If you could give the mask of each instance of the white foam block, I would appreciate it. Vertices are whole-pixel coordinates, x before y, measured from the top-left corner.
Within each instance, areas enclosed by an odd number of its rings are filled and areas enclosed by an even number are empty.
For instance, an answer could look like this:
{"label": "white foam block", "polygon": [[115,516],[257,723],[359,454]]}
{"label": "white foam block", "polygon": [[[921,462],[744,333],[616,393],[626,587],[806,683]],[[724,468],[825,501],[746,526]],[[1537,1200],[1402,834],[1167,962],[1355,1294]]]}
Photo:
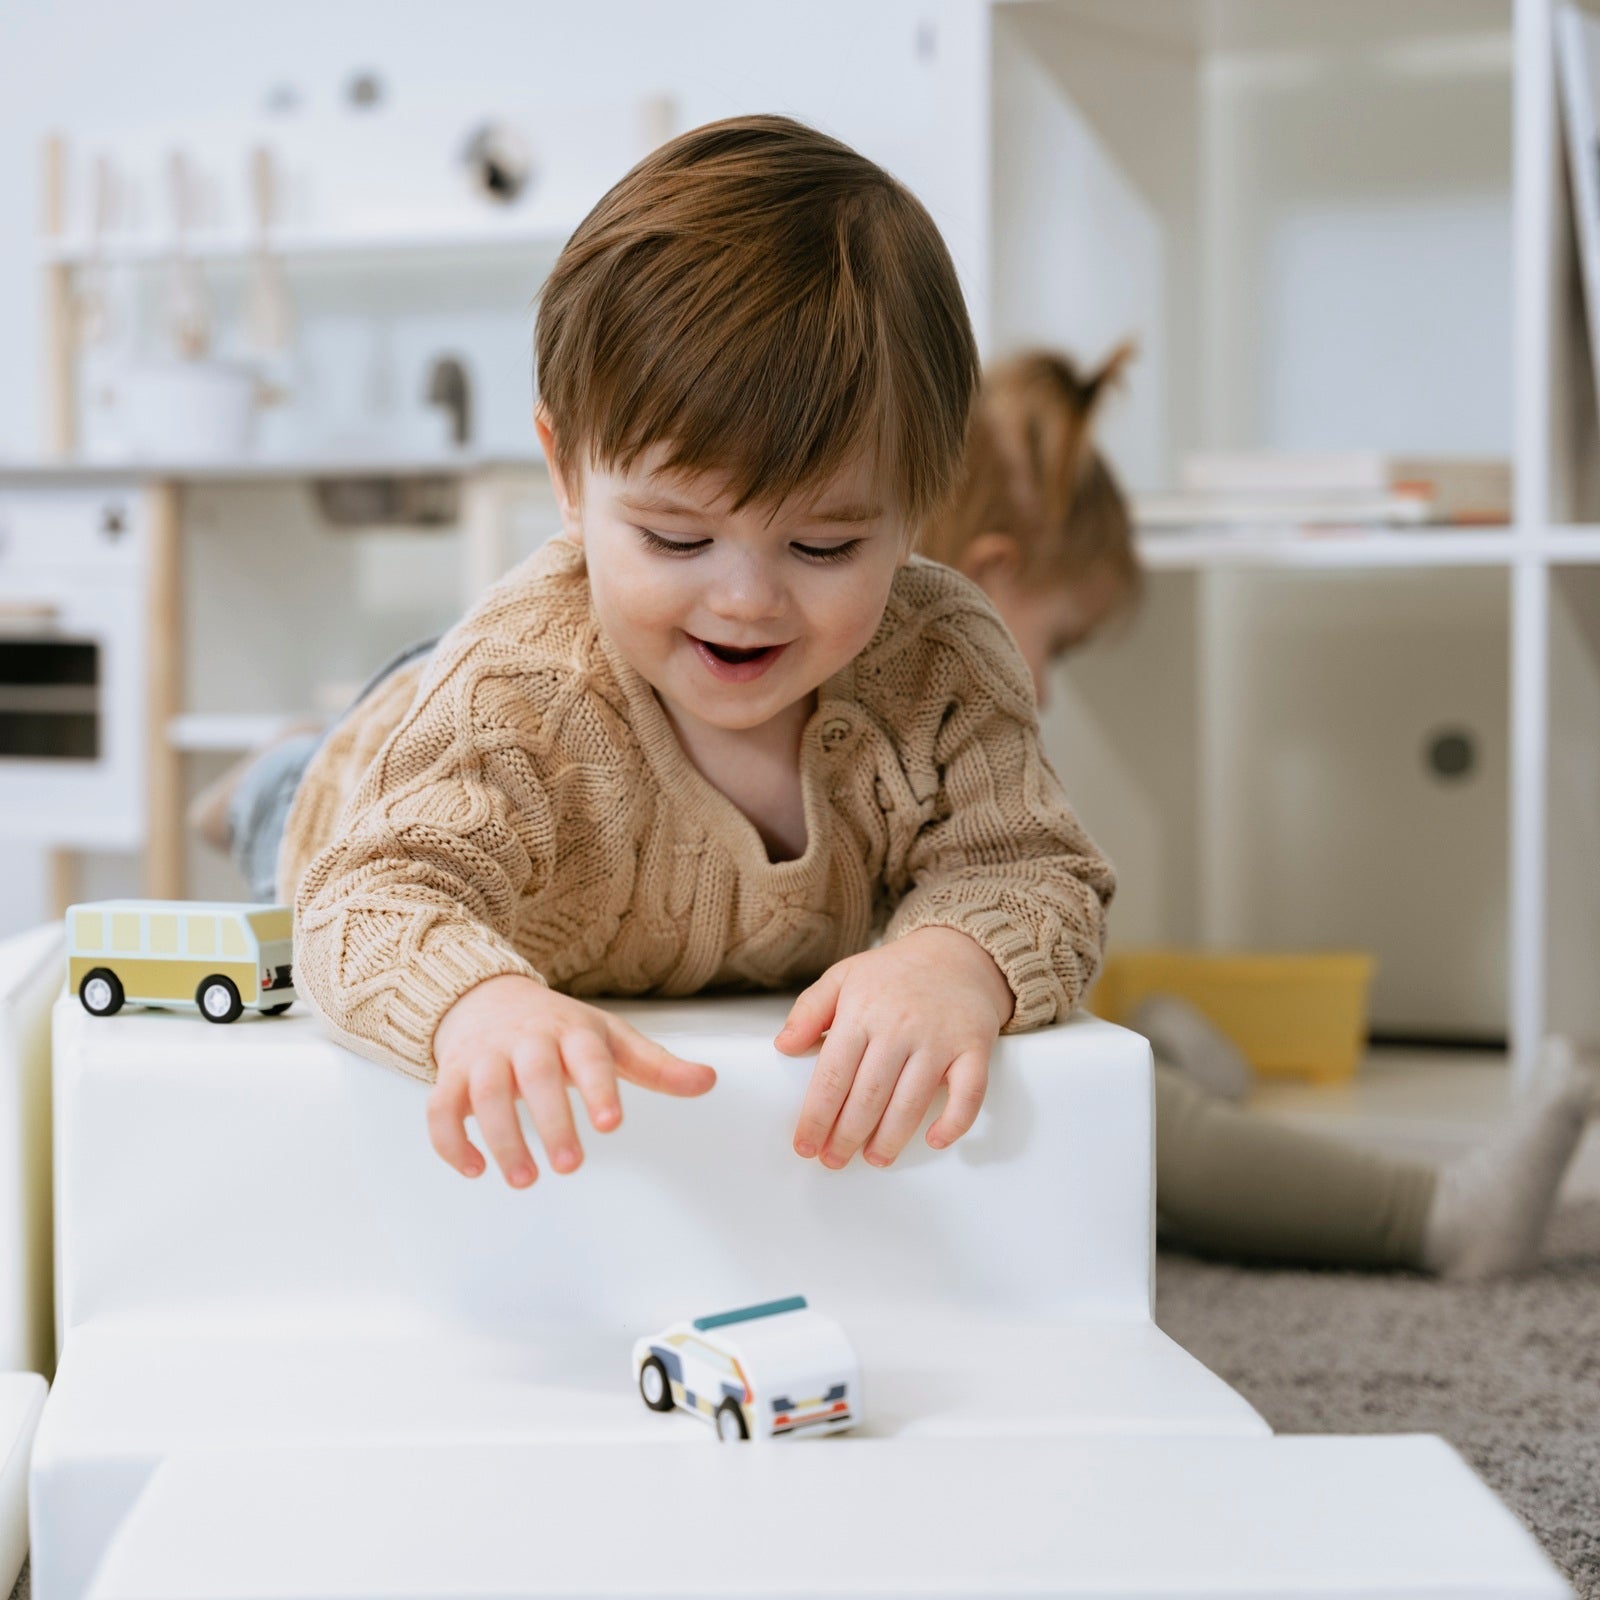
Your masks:
{"label": "white foam block", "polygon": [[843,1436],[808,1446],[720,1446],[708,1438],[680,1448],[476,1445],[177,1455],[161,1466],[115,1539],[90,1593],[97,1600],[451,1600],[666,1596],[994,1597],[1215,1595],[1553,1600],[1570,1592],[1531,1538],[1441,1441],[1427,1437],[1140,1441],[859,1441]]}
{"label": "white foam block", "polygon": [[54,923],[0,942],[0,1371],[51,1372],[53,1360],[50,1092],[50,1022],[52,1002],[61,989],[65,970],[61,926]]}
{"label": "white foam block", "polygon": [[308,1013],[210,1026],[195,1015],[134,1010],[96,1020],[68,997],[57,1004],[55,1054],[61,1309],[65,1328],[122,1314],[270,1318],[341,1309],[386,1329],[407,1315],[443,1313],[482,1332],[611,1325],[646,1331],[675,1317],[800,1292],[831,1313],[915,1304],[996,1315],[1148,1317],[1152,1252],[1151,1065],[1144,1039],[1088,1017],[998,1042],[987,1101],[976,1128],[948,1152],[915,1141],[893,1168],[829,1171],[792,1153],[793,1129],[814,1061],[778,1055],[771,1042],[787,1011],[781,997],[616,1006],[616,1010],[684,1056],[710,1062],[722,1076],[708,1096],[684,1101],[623,1085],[624,1125],[607,1136],[585,1130],[586,1164],[575,1176],[544,1175],[528,1193],[509,1190],[495,1170],[471,1183],[445,1166],[427,1144],[423,1086],[338,1047]]}
{"label": "white foam block", "polygon": [[0,1594],[10,1595],[28,1550],[28,1472],[31,1448],[46,1396],[46,1382],[41,1376],[31,1373],[0,1373]]}

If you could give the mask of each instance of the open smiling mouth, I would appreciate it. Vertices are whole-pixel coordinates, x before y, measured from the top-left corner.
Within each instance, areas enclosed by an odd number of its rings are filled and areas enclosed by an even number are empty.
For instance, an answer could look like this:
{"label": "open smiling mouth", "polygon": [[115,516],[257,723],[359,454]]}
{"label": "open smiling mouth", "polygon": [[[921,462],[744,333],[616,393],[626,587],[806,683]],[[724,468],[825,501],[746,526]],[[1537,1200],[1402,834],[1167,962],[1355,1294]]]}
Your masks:
{"label": "open smiling mouth", "polygon": [[758,660],[781,647],[769,645],[745,648],[739,648],[701,640],[699,642],[720,660],[733,664],[747,663]]}
{"label": "open smiling mouth", "polygon": [[714,676],[728,682],[746,682],[762,675],[787,647],[786,643],[749,647],[739,647],[690,636],[695,649],[702,661]]}

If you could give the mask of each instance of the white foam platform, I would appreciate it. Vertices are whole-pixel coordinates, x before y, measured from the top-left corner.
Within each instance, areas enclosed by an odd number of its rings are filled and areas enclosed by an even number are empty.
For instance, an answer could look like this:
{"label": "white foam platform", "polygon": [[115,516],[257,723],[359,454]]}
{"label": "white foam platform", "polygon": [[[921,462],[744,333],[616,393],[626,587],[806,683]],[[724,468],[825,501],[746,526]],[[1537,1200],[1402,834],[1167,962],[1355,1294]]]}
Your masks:
{"label": "white foam platform", "polygon": [[32,1444],[46,1396],[46,1380],[34,1373],[0,1373],[0,1595],[10,1595],[28,1550],[28,1470]]}
{"label": "white foam platform", "polygon": [[0,1371],[51,1372],[53,1358],[53,1320],[51,1287],[50,1020],[52,1004],[63,983],[64,962],[61,926],[54,924],[0,941]]}
{"label": "white foam platform", "polygon": [[[1224,1595],[1555,1598],[1568,1592],[1527,1533],[1437,1438],[1340,1439],[859,1441],[842,1438],[799,1449],[643,1448],[501,1444],[179,1455],[165,1461],[116,1536],[90,1594],[96,1600],[376,1600],[676,1596],[991,1597]],[[1346,1519],[1342,1538],[1329,1538],[1329,1506]]]}
{"label": "white foam platform", "polygon": [[[494,1173],[470,1183],[443,1166],[426,1142],[423,1086],[340,1049],[303,1011],[212,1028],[193,1016],[134,1011],[92,1020],[69,998],[55,1010],[59,1310],[65,1347],[33,1455],[34,1600],[77,1600],[126,1582],[177,1595],[185,1582],[273,1594],[242,1552],[225,1577],[190,1561],[183,1519],[210,1516],[200,1483],[269,1460],[294,1479],[328,1462],[353,1515],[386,1515],[349,1474],[370,1460],[405,1466],[416,1538],[436,1538],[434,1571],[445,1575],[462,1530],[418,1516],[477,1458],[555,1485],[579,1459],[611,1488],[610,1529],[628,1527],[658,1485],[633,1463],[698,1474],[719,1449],[692,1419],[647,1413],[629,1381],[630,1340],[675,1318],[801,1291],[845,1324],[861,1354],[868,1423],[859,1436],[747,1450],[917,1474],[960,1458],[984,1496],[1028,1506],[1044,1449],[1060,1449],[1064,1485],[1090,1480],[1096,1450],[1278,1443],[1249,1405],[1152,1325],[1153,1218],[1150,1059],[1144,1039],[1088,1018],[1001,1042],[980,1124],[950,1152],[917,1145],[892,1169],[831,1172],[791,1154],[792,1128],[811,1068],[770,1048],[787,1003],[769,998],[616,1006],[645,1030],[722,1074],[710,1096],[683,1102],[624,1087],[625,1123],[615,1134],[585,1134],[585,1168],[514,1193]],[[1391,1520],[1497,1516],[1485,1490],[1451,1500],[1465,1470],[1445,1452],[1382,1482]],[[1306,1493],[1323,1548],[1342,1549],[1352,1526],[1337,1480],[1302,1472],[1289,1454],[1257,1471],[1266,1516]],[[784,1474],[816,1468],[745,1462],[740,1515],[795,1523]],[[471,1594],[466,1567],[428,1587],[386,1589],[380,1572],[317,1593]],[[630,1571],[619,1538],[591,1548],[595,1593],[619,1593]],[[556,1499],[542,1524],[526,1500],[524,1528],[560,1545],[579,1526],[576,1501]],[[286,1570],[322,1536],[285,1502],[276,1533]],[[1150,1467],[1128,1466],[1115,1502],[1153,1540],[1162,1530],[1132,1487]],[[1548,1593],[1548,1569],[1530,1556],[1517,1586],[1471,1593]],[[950,1593],[914,1570],[890,1593]],[[1043,1583],[1062,1551],[1040,1546],[1030,1572]],[[1180,1592],[1218,1592],[1214,1574]],[[1438,1542],[1419,1528],[1416,1561]],[[835,1576],[872,1582],[870,1564]],[[470,1581],[500,1582],[491,1563]]]}

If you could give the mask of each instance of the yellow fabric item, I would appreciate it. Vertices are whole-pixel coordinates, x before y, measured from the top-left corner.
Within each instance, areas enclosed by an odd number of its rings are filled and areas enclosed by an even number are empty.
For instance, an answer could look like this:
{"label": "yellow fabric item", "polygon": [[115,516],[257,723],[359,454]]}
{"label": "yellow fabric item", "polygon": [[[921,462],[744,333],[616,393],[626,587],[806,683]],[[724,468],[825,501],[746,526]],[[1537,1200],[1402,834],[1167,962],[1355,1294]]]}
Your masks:
{"label": "yellow fabric item", "polygon": [[1076,819],[1040,746],[1032,686],[1023,659],[981,590],[956,572],[918,557],[897,573],[884,617],[865,651],[821,686],[800,747],[809,842],[801,858],[773,863],[754,825],[690,763],[649,683],[625,662],[595,621],[582,548],[558,535],[489,590],[428,656],[397,670],[329,732],[298,787],[279,857],[279,895],[295,905],[296,985],[352,1049],[431,1080],[433,1029],[460,996],[488,977],[519,972],[576,995],[688,995],[711,987],[780,988],[811,981],[836,959],[931,924],[964,930],[997,960],[1016,996],[1009,1032],[1032,1028],[1068,1014],[1097,970],[1115,875]]}
{"label": "yellow fabric item", "polygon": [[1367,997],[1375,959],[1360,951],[1280,952],[1217,952],[1149,947],[1112,950],[1086,1004],[1105,1020],[1127,1025],[1138,1003],[1151,994],[1172,994],[1189,1002],[1234,1044],[1258,1074],[1340,1081],[1353,1077],[1362,1062],[1367,1040]]}

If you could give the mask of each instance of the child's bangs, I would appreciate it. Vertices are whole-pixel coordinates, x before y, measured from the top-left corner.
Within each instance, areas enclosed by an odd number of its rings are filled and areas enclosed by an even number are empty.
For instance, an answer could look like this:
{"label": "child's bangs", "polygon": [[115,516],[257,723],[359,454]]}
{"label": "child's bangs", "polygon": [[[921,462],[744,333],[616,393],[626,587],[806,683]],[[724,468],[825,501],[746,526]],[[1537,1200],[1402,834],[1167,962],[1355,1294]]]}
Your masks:
{"label": "child's bangs", "polygon": [[792,312],[777,329],[752,327],[747,319],[697,328],[690,350],[677,344],[617,387],[615,398],[600,399],[592,452],[601,465],[626,471],[655,443],[666,450],[658,471],[693,475],[713,472],[725,481],[731,512],[752,504],[772,509],[815,495],[838,473],[864,456],[875,481],[903,512],[918,497],[890,478],[897,457],[892,384],[878,352],[863,337],[844,348],[802,312]]}

